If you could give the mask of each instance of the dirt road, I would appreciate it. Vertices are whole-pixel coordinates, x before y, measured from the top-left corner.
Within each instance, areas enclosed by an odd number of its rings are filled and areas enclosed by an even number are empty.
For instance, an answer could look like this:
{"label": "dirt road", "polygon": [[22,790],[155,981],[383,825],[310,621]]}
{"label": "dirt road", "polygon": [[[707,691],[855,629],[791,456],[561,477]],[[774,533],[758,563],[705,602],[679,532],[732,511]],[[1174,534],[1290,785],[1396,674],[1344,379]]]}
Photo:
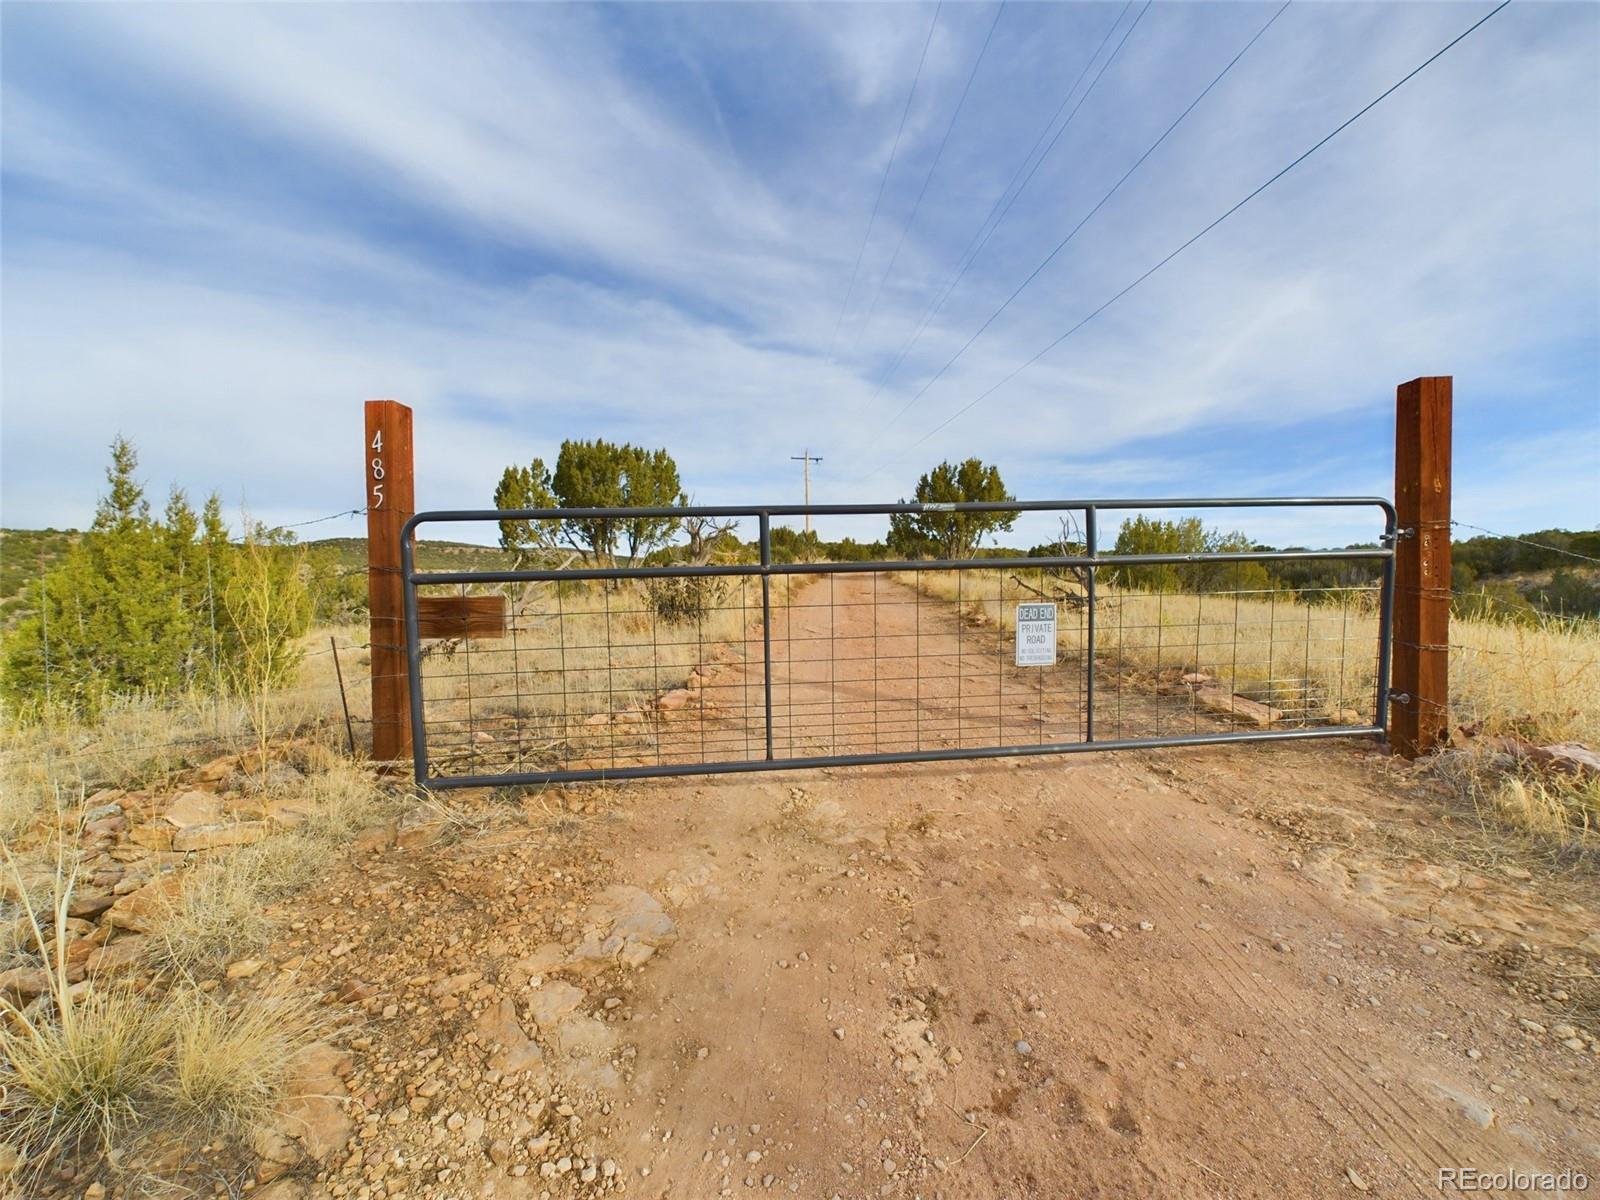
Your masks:
{"label": "dirt road", "polygon": [[[1016,667],[1013,641],[967,611],[977,594],[957,602],[925,595],[891,572],[800,577],[791,594],[783,579],[774,586],[772,644],[773,756],[788,758],[1083,742],[1086,738],[1087,663],[1065,650],[1052,667]],[[584,766],[760,759],[766,751],[762,634],[758,624],[740,651],[696,692],[695,703],[648,724],[616,724],[606,729]],[[1230,724],[1196,708],[1190,696],[1163,696],[1147,685],[1128,689],[1104,662],[1098,669],[1100,738],[1223,732]],[[1062,605],[1061,622],[1082,622],[1082,614]]]}
{"label": "dirt road", "polygon": [[[1337,882],[1254,828],[1154,781],[1142,764],[1071,762],[954,772],[932,768],[871,779],[812,779],[651,790],[652,828],[618,854],[678,912],[683,941],[644,982],[639,999],[671,1022],[652,1022],[633,1091],[657,1103],[634,1115],[619,1143],[648,1151],[660,1183],[646,1194],[707,1196],[758,1172],[721,1162],[721,1150],[762,1149],[765,1166],[811,1195],[921,1194],[964,1196],[1347,1193],[1347,1168],[1388,1195],[1431,1191],[1438,1166],[1597,1165],[1594,1127],[1562,1120],[1495,1015],[1504,998],[1462,971],[1451,943],[1340,894]],[[1592,1065],[1557,1057],[1572,1082],[1594,1102]]]}
{"label": "dirt road", "polygon": [[[355,1001],[361,1026],[349,1086],[360,1137],[315,1186],[339,1195],[534,1197],[610,1191],[673,1199],[770,1192],[812,1197],[1433,1196],[1441,1168],[1600,1174],[1593,975],[1576,945],[1600,926],[1591,894],[1558,895],[1519,869],[1464,865],[1428,850],[1432,819],[1366,744],[1247,747],[822,771],[586,787],[479,803],[497,829],[429,849],[383,850],[331,883],[280,955]],[[885,694],[908,686],[884,677],[883,605],[872,673],[827,630],[827,669],[804,650],[841,611],[839,601],[798,617],[784,657],[795,702],[826,692],[828,730],[870,713],[885,744]],[[1011,676],[986,661],[988,720],[1023,737],[1077,718],[1065,698],[1039,722],[1036,697],[1010,705]],[[817,715],[806,728],[786,723],[784,736],[839,750]],[[538,1067],[508,1072],[504,1044],[528,1038]],[[949,690],[919,699],[928,726],[951,718]],[[1515,988],[1535,960],[1565,982]],[[1498,1194],[1562,1194],[1557,1181]],[[951,674],[967,699],[964,649]]]}

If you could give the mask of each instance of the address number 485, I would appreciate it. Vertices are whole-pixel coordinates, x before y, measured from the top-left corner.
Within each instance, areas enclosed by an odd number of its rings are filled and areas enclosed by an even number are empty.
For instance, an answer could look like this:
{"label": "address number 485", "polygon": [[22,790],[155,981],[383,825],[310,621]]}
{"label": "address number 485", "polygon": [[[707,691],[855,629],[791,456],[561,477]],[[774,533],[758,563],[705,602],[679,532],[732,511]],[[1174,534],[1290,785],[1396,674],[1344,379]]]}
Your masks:
{"label": "address number 485", "polygon": [[384,483],[385,471],[381,454],[383,447],[383,434],[381,430],[375,433],[370,448],[377,453],[370,461],[372,509],[382,508],[384,498]]}

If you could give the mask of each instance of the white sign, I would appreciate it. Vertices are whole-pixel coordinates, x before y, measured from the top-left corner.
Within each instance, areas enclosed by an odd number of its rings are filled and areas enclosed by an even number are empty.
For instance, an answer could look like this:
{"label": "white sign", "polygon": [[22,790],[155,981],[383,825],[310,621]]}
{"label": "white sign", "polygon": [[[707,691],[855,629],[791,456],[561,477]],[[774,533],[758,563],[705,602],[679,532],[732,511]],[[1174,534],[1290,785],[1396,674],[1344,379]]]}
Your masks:
{"label": "white sign", "polygon": [[1053,666],[1057,660],[1057,634],[1056,605],[1052,603],[1026,603],[1018,605],[1016,617],[1016,666]]}

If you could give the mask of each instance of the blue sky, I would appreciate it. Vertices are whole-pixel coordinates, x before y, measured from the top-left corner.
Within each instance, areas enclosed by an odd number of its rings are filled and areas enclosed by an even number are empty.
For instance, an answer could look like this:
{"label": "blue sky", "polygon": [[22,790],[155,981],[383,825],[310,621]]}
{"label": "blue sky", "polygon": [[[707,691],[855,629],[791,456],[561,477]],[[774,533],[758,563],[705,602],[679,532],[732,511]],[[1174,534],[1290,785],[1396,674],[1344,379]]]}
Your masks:
{"label": "blue sky", "polygon": [[[404,6],[4,5],[3,19],[3,515],[7,526],[82,525],[90,515],[110,436],[133,437],[155,492],[174,480],[277,523],[360,505],[361,400],[393,396],[416,409],[420,506],[487,507],[501,467],[594,435],[670,447],[699,503],[798,502],[800,449],[824,456],[812,475],[816,502],[893,501],[938,459],[982,455],[1021,497],[1390,492],[1394,384],[1422,373],[1456,375],[1456,517],[1503,531],[1600,523],[1600,6],[1517,2],[1243,210],[1039,361],[931,436],[931,432],[1483,14],[1490,5],[1301,3],[1286,10],[1138,171],[931,388],[928,380],[1274,14],[1277,4],[1039,4]],[[1056,111],[1074,114],[967,272],[895,371],[891,368],[1027,154]],[[1336,515],[1263,513],[1235,523],[1275,543],[1335,543],[1373,532]],[[835,521],[823,533],[871,536],[872,523]],[[356,532],[349,520],[307,534]]]}

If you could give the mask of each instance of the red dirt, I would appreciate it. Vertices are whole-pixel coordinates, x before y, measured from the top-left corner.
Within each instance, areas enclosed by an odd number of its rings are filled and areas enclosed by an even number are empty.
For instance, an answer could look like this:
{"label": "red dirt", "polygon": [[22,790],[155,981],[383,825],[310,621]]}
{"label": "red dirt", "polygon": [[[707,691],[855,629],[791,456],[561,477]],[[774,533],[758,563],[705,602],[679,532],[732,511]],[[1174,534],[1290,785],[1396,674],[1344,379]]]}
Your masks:
{"label": "red dirt", "polygon": [[[1437,814],[1365,743],[1326,743],[842,769],[573,788],[526,797],[520,826],[424,854],[394,850],[341,876],[293,946],[311,970],[366,972],[368,1013],[400,1003],[399,1019],[375,1023],[352,1080],[358,1118],[403,1105],[432,1051],[449,1064],[409,1125],[370,1124],[362,1158],[325,1178],[360,1194],[525,1196],[613,1189],[664,1200],[769,1190],[809,1197],[1046,1197],[1434,1195],[1441,1167],[1600,1172],[1595,975],[1576,944],[1600,927],[1591,890],[1529,884],[1525,870],[1465,866],[1436,826]],[[551,1102],[535,1111],[498,1093],[482,1047],[462,1043],[475,1014],[509,997],[526,1013],[563,967],[529,981],[509,965],[544,943],[578,939],[584,898],[608,882],[638,886],[662,901],[678,937],[642,966],[578,979],[605,1051],[587,1059],[544,1034]],[[785,722],[782,736],[836,751],[836,716],[861,702],[860,661],[800,683],[801,652],[783,651],[797,700],[829,699],[827,737]],[[481,1114],[509,1147],[497,1165],[446,1128],[447,1113]],[[461,1010],[446,1013],[424,999],[430,981],[464,970],[483,974]],[[836,659],[853,610],[835,606],[797,617],[846,623],[823,631]],[[613,1160],[615,1179],[576,1183],[584,1158]],[[924,694],[913,719],[948,719],[948,696]],[[557,1153],[573,1156],[571,1173],[539,1175]],[[386,1154],[399,1161],[382,1186],[369,1173]],[[1552,975],[1535,986],[1521,976],[1539,961]],[[1022,706],[1015,727],[1037,737],[1038,725]],[[558,1100],[583,1121],[551,1123]],[[613,1087],[595,1073],[601,1058],[619,1073]],[[354,946],[335,962],[332,941]]]}

